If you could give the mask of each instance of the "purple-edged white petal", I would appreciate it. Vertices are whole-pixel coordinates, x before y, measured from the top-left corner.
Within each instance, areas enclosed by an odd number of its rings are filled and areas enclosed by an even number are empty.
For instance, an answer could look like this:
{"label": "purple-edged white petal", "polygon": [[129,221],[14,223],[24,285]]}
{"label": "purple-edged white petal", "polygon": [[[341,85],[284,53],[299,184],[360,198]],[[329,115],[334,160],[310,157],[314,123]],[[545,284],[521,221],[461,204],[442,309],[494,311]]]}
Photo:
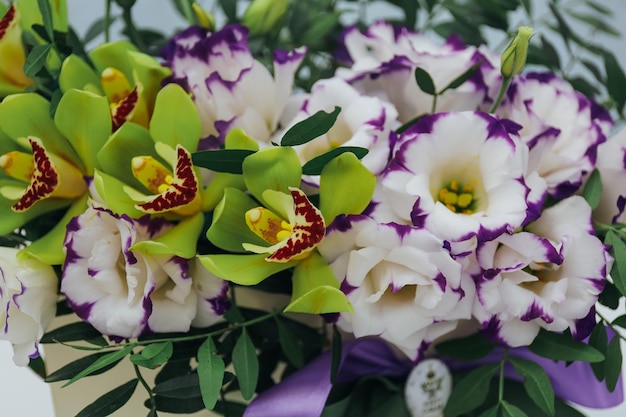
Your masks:
{"label": "purple-edged white petal", "polygon": [[[128,217],[115,215],[106,210],[89,208],[85,213],[73,219],[69,224],[65,242],[66,256],[62,277],[61,290],[67,297],[68,301],[79,317],[90,323],[103,334],[126,338],[137,337],[145,333],[187,331],[198,310],[198,287],[189,271],[189,260],[175,256],[147,254],[132,248],[135,244],[156,238],[173,226],[162,219],[151,220],[147,217],[137,220]],[[215,291],[216,297],[221,288]]]}
{"label": "purple-edged white petal", "polygon": [[551,73],[532,73],[515,78],[507,94],[507,99],[497,110],[498,114],[519,123],[522,127],[519,133],[531,149],[530,156],[530,164],[548,184],[548,193],[557,198],[564,198],[576,192],[580,186],[584,175],[590,172],[595,166],[598,146],[605,141],[612,124],[610,116],[606,110],[574,90],[570,84]]}
{"label": "purple-edged white petal", "polygon": [[372,96],[364,95],[344,81],[338,78],[330,78],[316,82],[297,115],[286,126],[285,130],[289,128],[294,124],[311,116],[321,110],[331,113],[335,106],[339,106],[341,111],[333,127],[325,134],[301,146],[295,148],[303,164],[324,153],[341,146],[354,146],[368,149],[368,153],[362,160],[365,167],[374,173],[380,173],[388,162],[392,144],[390,138],[393,129],[398,128],[397,112],[391,104]]}
{"label": "purple-edged white petal", "polygon": [[600,203],[593,213],[594,220],[608,224],[615,222],[626,223],[626,216],[624,216],[624,210],[626,206],[626,128],[623,128],[598,147],[597,169],[600,171],[603,188]]}
{"label": "purple-edged white petal", "polygon": [[357,337],[376,335],[388,340],[412,358],[419,356],[422,347],[455,328],[458,320],[469,318],[474,291],[471,279],[462,278],[460,264],[455,261],[445,247],[444,243],[426,230],[395,224],[379,224],[371,218],[362,215],[338,218],[328,230],[328,234],[318,247],[319,251],[328,261],[354,309],[354,313],[342,313],[338,323],[343,330],[353,333]]}
{"label": "purple-edged white petal", "polygon": [[228,25],[213,33],[195,27],[187,30],[174,37],[166,47],[163,54],[166,63],[173,71],[172,80],[180,84],[191,92],[202,121],[204,138],[199,145],[203,149],[214,149],[221,145],[228,130],[235,128],[242,128],[251,136],[263,144],[267,144],[283,113],[292,89],[295,73],[305,54],[304,48],[288,52],[276,51],[274,58],[274,77],[267,68],[253,57],[249,49],[247,41],[248,29],[242,25]]}
{"label": "purple-edged white petal", "polygon": [[[393,221],[427,228],[442,239],[450,241],[461,241],[476,237],[481,241],[493,239],[503,233],[510,233],[527,219],[529,207],[527,199],[529,189],[525,182],[528,149],[515,133],[517,126],[505,120],[500,120],[481,112],[461,112],[436,114],[423,117],[418,123],[403,133],[399,140],[401,145],[381,179],[381,190],[371,214],[380,221]],[[393,213],[393,218],[385,218],[389,213]]]}
{"label": "purple-edged white petal", "polygon": [[52,267],[24,254],[18,255],[19,249],[0,247],[0,340],[6,340],[12,344],[14,353],[13,360],[19,366],[27,366],[30,358],[39,357],[38,343],[50,323],[55,316],[57,295],[58,278]]}
{"label": "purple-edged white petal", "polygon": [[221,320],[223,315],[227,312],[230,307],[230,302],[227,296],[228,286],[227,282],[219,278],[203,267],[198,259],[189,260],[190,270],[190,274],[193,276],[194,288],[198,295],[197,310],[194,318],[190,324],[194,327],[198,327],[202,328],[210,326]]}
{"label": "purple-edged white petal", "polygon": [[[344,59],[350,64],[350,68],[340,68],[337,72],[338,76],[347,80],[366,93],[383,98],[393,103],[398,109],[400,122],[408,122],[417,116],[435,111],[475,110],[485,102],[490,102],[491,89],[485,80],[498,79],[498,71],[476,47],[466,47],[458,37],[452,37],[443,44],[433,42],[431,38],[411,31],[405,28],[397,28],[386,22],[378,22],[371,25],[362,34],[354,27],[349,28],[342,34]],[[443,93],[438,95],[435,106],[432,95],[427,94],[420,90],[415,81],[414,72],[417,67],[424,69],[432,78],[437,92]],[[443,92],[447,86],[473,66],[479,65],[479,70],[463,85]]]}
{"label": "purple-edged white petal", "polygon": [[593,233],[591,226],[591,209],[581,197],[574,196],[560,202],[544,211],[539,219],[526,227],[527,231],[501,237],[478,246],[477,259],[482,271],[475,275],[477,298],[474,307],[474,314],[489,337],[506,343],[511,346],[521,346],[531,344],[541,327],[557,333],[568,329],[579,339],[587,336],[577,324],[582,320],[586,320],[604,286],[607,272],[612,262],[603,244]]}

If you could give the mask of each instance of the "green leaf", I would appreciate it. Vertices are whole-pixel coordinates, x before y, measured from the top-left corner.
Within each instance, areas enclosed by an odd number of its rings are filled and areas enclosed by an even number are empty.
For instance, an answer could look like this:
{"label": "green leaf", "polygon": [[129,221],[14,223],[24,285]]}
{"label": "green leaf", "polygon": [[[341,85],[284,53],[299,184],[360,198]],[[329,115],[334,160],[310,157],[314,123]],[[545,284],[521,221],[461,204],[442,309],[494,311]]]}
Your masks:
{"label": "green leaf", "polygon": [[214,409],[221,391],[224,374],[225,366],[221,357],[216,354],[216,348],[210,335],[198,349],[198,374],[203,403],[207,409]]}
{"label": "green leaf", "polygon": [[612,393],[615,389],[621,373],[622,365],[622,356],[620,344],[621,338],[616,334],[609,343],[606,351],[605,370],[606,383],[607,389]]}
{"label": "green leaf", "polygon": [[132,396],[138,383],[138,379],[134,379],[110,391],[102,396],[79,412],[75,417],[102,417],[110,415],[127,403]]}
{"label": "green leaf", "polygon": [[517,374],[524,377],[524,387],[530,398],[548,415],[554,416],[555,412],[554,399],[554,391],[550,380],[544,369],[537,363],[524,359],[509,357],[509,361],[513,366]]}
{"label": "green leaf", "polygon": [[568,361],[599,362],[604,361],[604,355],[596,349],[584,343],[573,340],[570,334],[562,334],[550,332],[542,329],[529,348],[533,352],[548,359]]}
{"label": "green leaf", "polygon": [[46,368],[45,363],[42,357],[38,356],[29,360],[28,367],[40,377],[44,380],[46,379]]}
{"label": "green leaf", "polygon": [[304,364],[304,359],[301,345],[298,338],[294,334],[285,323],[281,317],[275,315],[275,322],[276,320],[279,336],[279,342],[283,352],[291,364],[300,369]]}
{"label": "green leaf", "polygon": [[603,190],[600,172],[595,168],[587,180],[583,189],[583,196],[592,209],[595,209],[599,205]]}
{"label": "green leaf", "polygon": [[332,112],[328,113],[322,110],[318,111],[313,115],[306,119],[297,123],[286,131],[281,140],[281,146],[295,146],[304,144],[328,132],[334,124],[342,108],[336,106]]}
{"label": "green leaf", "polygon": [[68,324],[48,332],[42,337],[40,343],[46,343],[69,342],[85,340],[95,338],[102,334],[87,322],[80,321],[74,323]]}
{"label": "green leaf", "polygon": [[611,252],[614,258],[614,263],[610,274],[615,286],[622,295],[622,296],[626,296],[626,244],[615,231],[609,230],[605,239],[605,243],[611,246]]}
{"label": "green leaf", "polygon": [[353,153],[358,159],[362,159],[369,151],[368,149],[359,147],[345,147],[341,146],[331,150],[308,161],[302,168],[302,173],[306,175],[320,175],[323,169],[328,162],[342,154],[348,152]]}
{"label": "green leaf", "polygon": [[456,359],[467,360],[477,360],[486,356],[491,352],[492,352],[496,345],[490,342],[480,333],[476,333],[463,338],[450,340],[440,343],[435,346],[436,350],[442,354]]}
{"label": "green leaf", "polygon": [[480,68],[484,62],[484,60],[480,60],[480,61],[476,63],[469,68],[462,74],[445,87],[439,94],[443,94],[446,91],[450,89],[455,89],[461,86],[473,76]]}
{"label": "green leaf", "polygon": [[578,13],[570,9],[567,13],[575,19],[579,21],[587,24],[597,31],[608,35],[616,37],[620,37],[621,35],[620,31],[615,28],[608,23],[607,19],[598,17],[585,13]]}
{"label": "green leaf", "polygon": [[47,44],[43,45],[36,45],[27,56],[24,66],[24,71],[25,75],[32,78],[36,77],[39,72],[45,64],[48,57],[48,55],[52,48],[51,44]]}
{"label": "green leaf", "polygon": [[198,373],[190,373],[168,379],[163,382],[157,383],[153,389],[154,393],[160,396],[171,398],[184,399],[190,399],[202,396]]}
{"label": "green leaf", "polygon": [[234,347],[232,354],[232,362],[239,385],[242,396],[245,400],[251,399],[255,392],[259,373],[259,365],[255,347],[251,340],[245,326]]}
{"label": "green leaf", "polygon": [[[106,352],[98,352],[75,360],[65,365],[56,371],[48,375],[45,380],[47,382],[54,382],[68,380],[74,377],[104,356],[109,354]],[[120,362],[122,358],[119,359],[100,369],[91,373],[92,376],[100,374],[112,368]]]}
{"label": "green leaf", "polygon": [[621,315],[613,320],[611,324],[615,326],[620,326],[618,327],[626,328],[626,315]]}
{"label": "green leaf", "polygon": [[[598,322],[594,328],[589,338],[589,345],[595,348],[606,356],[606,352],[608,344],[608,338],[606,330],[606,327],[603,322]],[[595,362],[591,364],[591,367],[597,380],[600,381],[605,378],[605,362]]]}
{"label": "green leaf", "polygon": [[444,417],[456,417],[475,409],[485,401],[490,387],[490,382],[496,372],[500,366],[499,364],[492,364],[488,365],[484,365],[475,369],[469,373],[455,385],[444,411]]}
{"label": "green leaf", "polygon": [[501,403],[502,415],[504,417],[529,417],[526,413],[516,406],[507,402],[507,401],[503,400]]}
{"label": "green leaf", "polygon": [[319,185],[320,203],[319,207],[327,226],[340,214],[360,214],[370,203],[376,183],[376,177],[351,153],[344,153],[329,162],[322,171]]}
{"label": "green leaf", "polygon": [[626,101],[626,76],[619,63],[612,53],[608,51],[604,53],[604,63],[607,76],[607,89],[610,96],[616,103],[618,112],[621,114],[623,112]]}
{"label": "green leaf", "polygon": [[498,417],[498,415],[500,408],[500,404],[496,404],[496,405],[486,410],[481,414],[480,413],[479,417]]}
{"label": "green leaf", "polygon": [[433,79],[431,78],[430,74],[420,67],[416,67],[414,72],[414,76],[417,84],[420,89],[427,94],[431,95],[435,95],[436,91]]}
{"label": "green leaf", "polygon": [[121,349],[104,355],[70,379],[63,387],[67,386],[72,384],[78,380],[91,374],[124,358],[132,351],[133,347],[131,344]]}
{"label": "green leaf", "polygon": [[255,152],[251,150],[233,149],[221,149],[219,150],[215,150],[203,151],[192,154],[192,160],[194,165],[212,170],[216,172],[224,172],[236,174],[243,174],[242,166],[244,159]]}
{"label": "green leaf", "polygon": [[140,353],[131,355],[130,359],[133,364],[150,369],[155,369],[164,364],[169,360],[173,353],[173,344],[170,340],[166,342],[151,344],[143,348]]}
{"label": "green leaf", "polygon": [[619,307],[620,300],[622,296],[613,283],[607,281],[603,290],[598,299],[599,303],[609,308],[614,310]]}
{"label": "green leaf", "polygon": [[42,18],[43,24],[50,40],[54,39],[54,26],[53,21],[52,10],[50,5],[49,0],[38,0],[38,5]]}

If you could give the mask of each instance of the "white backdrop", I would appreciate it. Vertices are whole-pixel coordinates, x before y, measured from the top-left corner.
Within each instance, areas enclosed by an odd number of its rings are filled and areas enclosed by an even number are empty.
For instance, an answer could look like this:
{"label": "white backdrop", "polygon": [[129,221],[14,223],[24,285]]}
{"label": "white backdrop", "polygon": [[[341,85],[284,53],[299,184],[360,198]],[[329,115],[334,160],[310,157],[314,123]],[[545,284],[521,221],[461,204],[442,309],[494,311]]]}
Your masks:
{"label": "white backdrop", "polygon": [[[0,417],[73,417],[71,416],[54,416],[51,394],[47,385],[40,380],[36,375],[27,369],[17,368],[12,361],[12,351],[10,345],[5,342],[0,342]],[[167,30],[184,26],[184,22],[178,18],[169,1],[163,0],[138,0],[135,17],[139,24]],[[92,21],[103,14],[104,8],[104,0],[67,0],[69,7],[70,21],[79,34],[83,34]],[[613,9],[615,13],[609,23],[623,31],[623,23],[626,19],[626,11],[623,0],[602,0],[601,4]],[[613,49],[624,67],[626,68],[626,39],[618,40],[608,38],[601,43],[606,47]],[[615,417],[626,416],[626,403],[618,407],[606,410],[585,410],[588,417]],[[210,0],[198,2],[207,7],[213,2]],[[371,12],[369,18],[376,18],[375,12]],[[382,9],[381,13],[387,12]],[[115,415],[124,415],[120,413]]]}

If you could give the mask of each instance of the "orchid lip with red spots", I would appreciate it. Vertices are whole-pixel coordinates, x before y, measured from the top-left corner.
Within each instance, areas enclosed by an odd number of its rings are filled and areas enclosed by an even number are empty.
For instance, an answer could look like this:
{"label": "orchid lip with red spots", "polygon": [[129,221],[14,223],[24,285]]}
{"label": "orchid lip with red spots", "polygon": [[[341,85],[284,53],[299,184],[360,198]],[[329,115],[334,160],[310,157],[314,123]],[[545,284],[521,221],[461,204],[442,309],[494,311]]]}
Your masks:
{"label": "orchid lip with red spots", "polygon": [[29,141],[32,147],[34,160],[34,170],[30,184],[18,202],[13,205],[13,210],[20,212],[27,210],[37,202],[50,196],[58,185],[59,180],[58,173],[44,147],[35,140],[29,137]]}
{"label": "orchid lip with red spots", "polygon": [[11,5],[11,6],[5,15],[1,20],[0,18],[0,40],[4,37],[9,27],[15,19],[16,14],[16,10],[15,5]]}
{"label": "orchid lip with red spots", "polygon": [[111,114],[113,126],[113,131],[118,130],[125,122],[131,118],[138,103],[139,99],[138,87],[135,87],[128,95],[123,98],[117,103],[112,106],[111,110]]}

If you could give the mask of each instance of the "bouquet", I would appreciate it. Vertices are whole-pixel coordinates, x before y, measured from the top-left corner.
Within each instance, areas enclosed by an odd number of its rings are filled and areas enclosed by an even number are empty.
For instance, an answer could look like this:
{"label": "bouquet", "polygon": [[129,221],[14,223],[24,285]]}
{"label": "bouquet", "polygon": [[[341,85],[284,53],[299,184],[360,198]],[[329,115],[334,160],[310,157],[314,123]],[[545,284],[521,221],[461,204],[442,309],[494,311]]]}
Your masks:
{"label": "bouquet", "polygon": [[[126,365],[136,376],[109,392],[98,392],[78,416],[104,416],[121,410],[134,394],[144,398],[146,415],[193,413],[206,409],[225,416],[319,417],[360,416],[580,416],[572,404],[604,409],[623,402],[621,339],[626,320],[622,299],[626,296],[626,130],[620,129],[626,103],[626,77],[613,53],[576,28],[607,36],[620,36],[605,20],[611,11],[597,2],[476,1],[388,1],[395,14],[385,18],[368,1],[288,0],[218,1],[210,6],[193,0],[172,0],[187,26],[172,34],[139,27],[133,14],[134,0],[105,0],[105,13],[81,39],[69,25],[65,0],[20,0],[0,3],[0,260],[1,338],[13,344],[16,365],[31,367],[49,382],[73,384]],[[47,369],[39,350],[47,344],[59,344],[82,355],[59,369]],[[71,324],[57,325],[55,316],[73,317]],[[521,16],[521,27],[509,22]]]}

